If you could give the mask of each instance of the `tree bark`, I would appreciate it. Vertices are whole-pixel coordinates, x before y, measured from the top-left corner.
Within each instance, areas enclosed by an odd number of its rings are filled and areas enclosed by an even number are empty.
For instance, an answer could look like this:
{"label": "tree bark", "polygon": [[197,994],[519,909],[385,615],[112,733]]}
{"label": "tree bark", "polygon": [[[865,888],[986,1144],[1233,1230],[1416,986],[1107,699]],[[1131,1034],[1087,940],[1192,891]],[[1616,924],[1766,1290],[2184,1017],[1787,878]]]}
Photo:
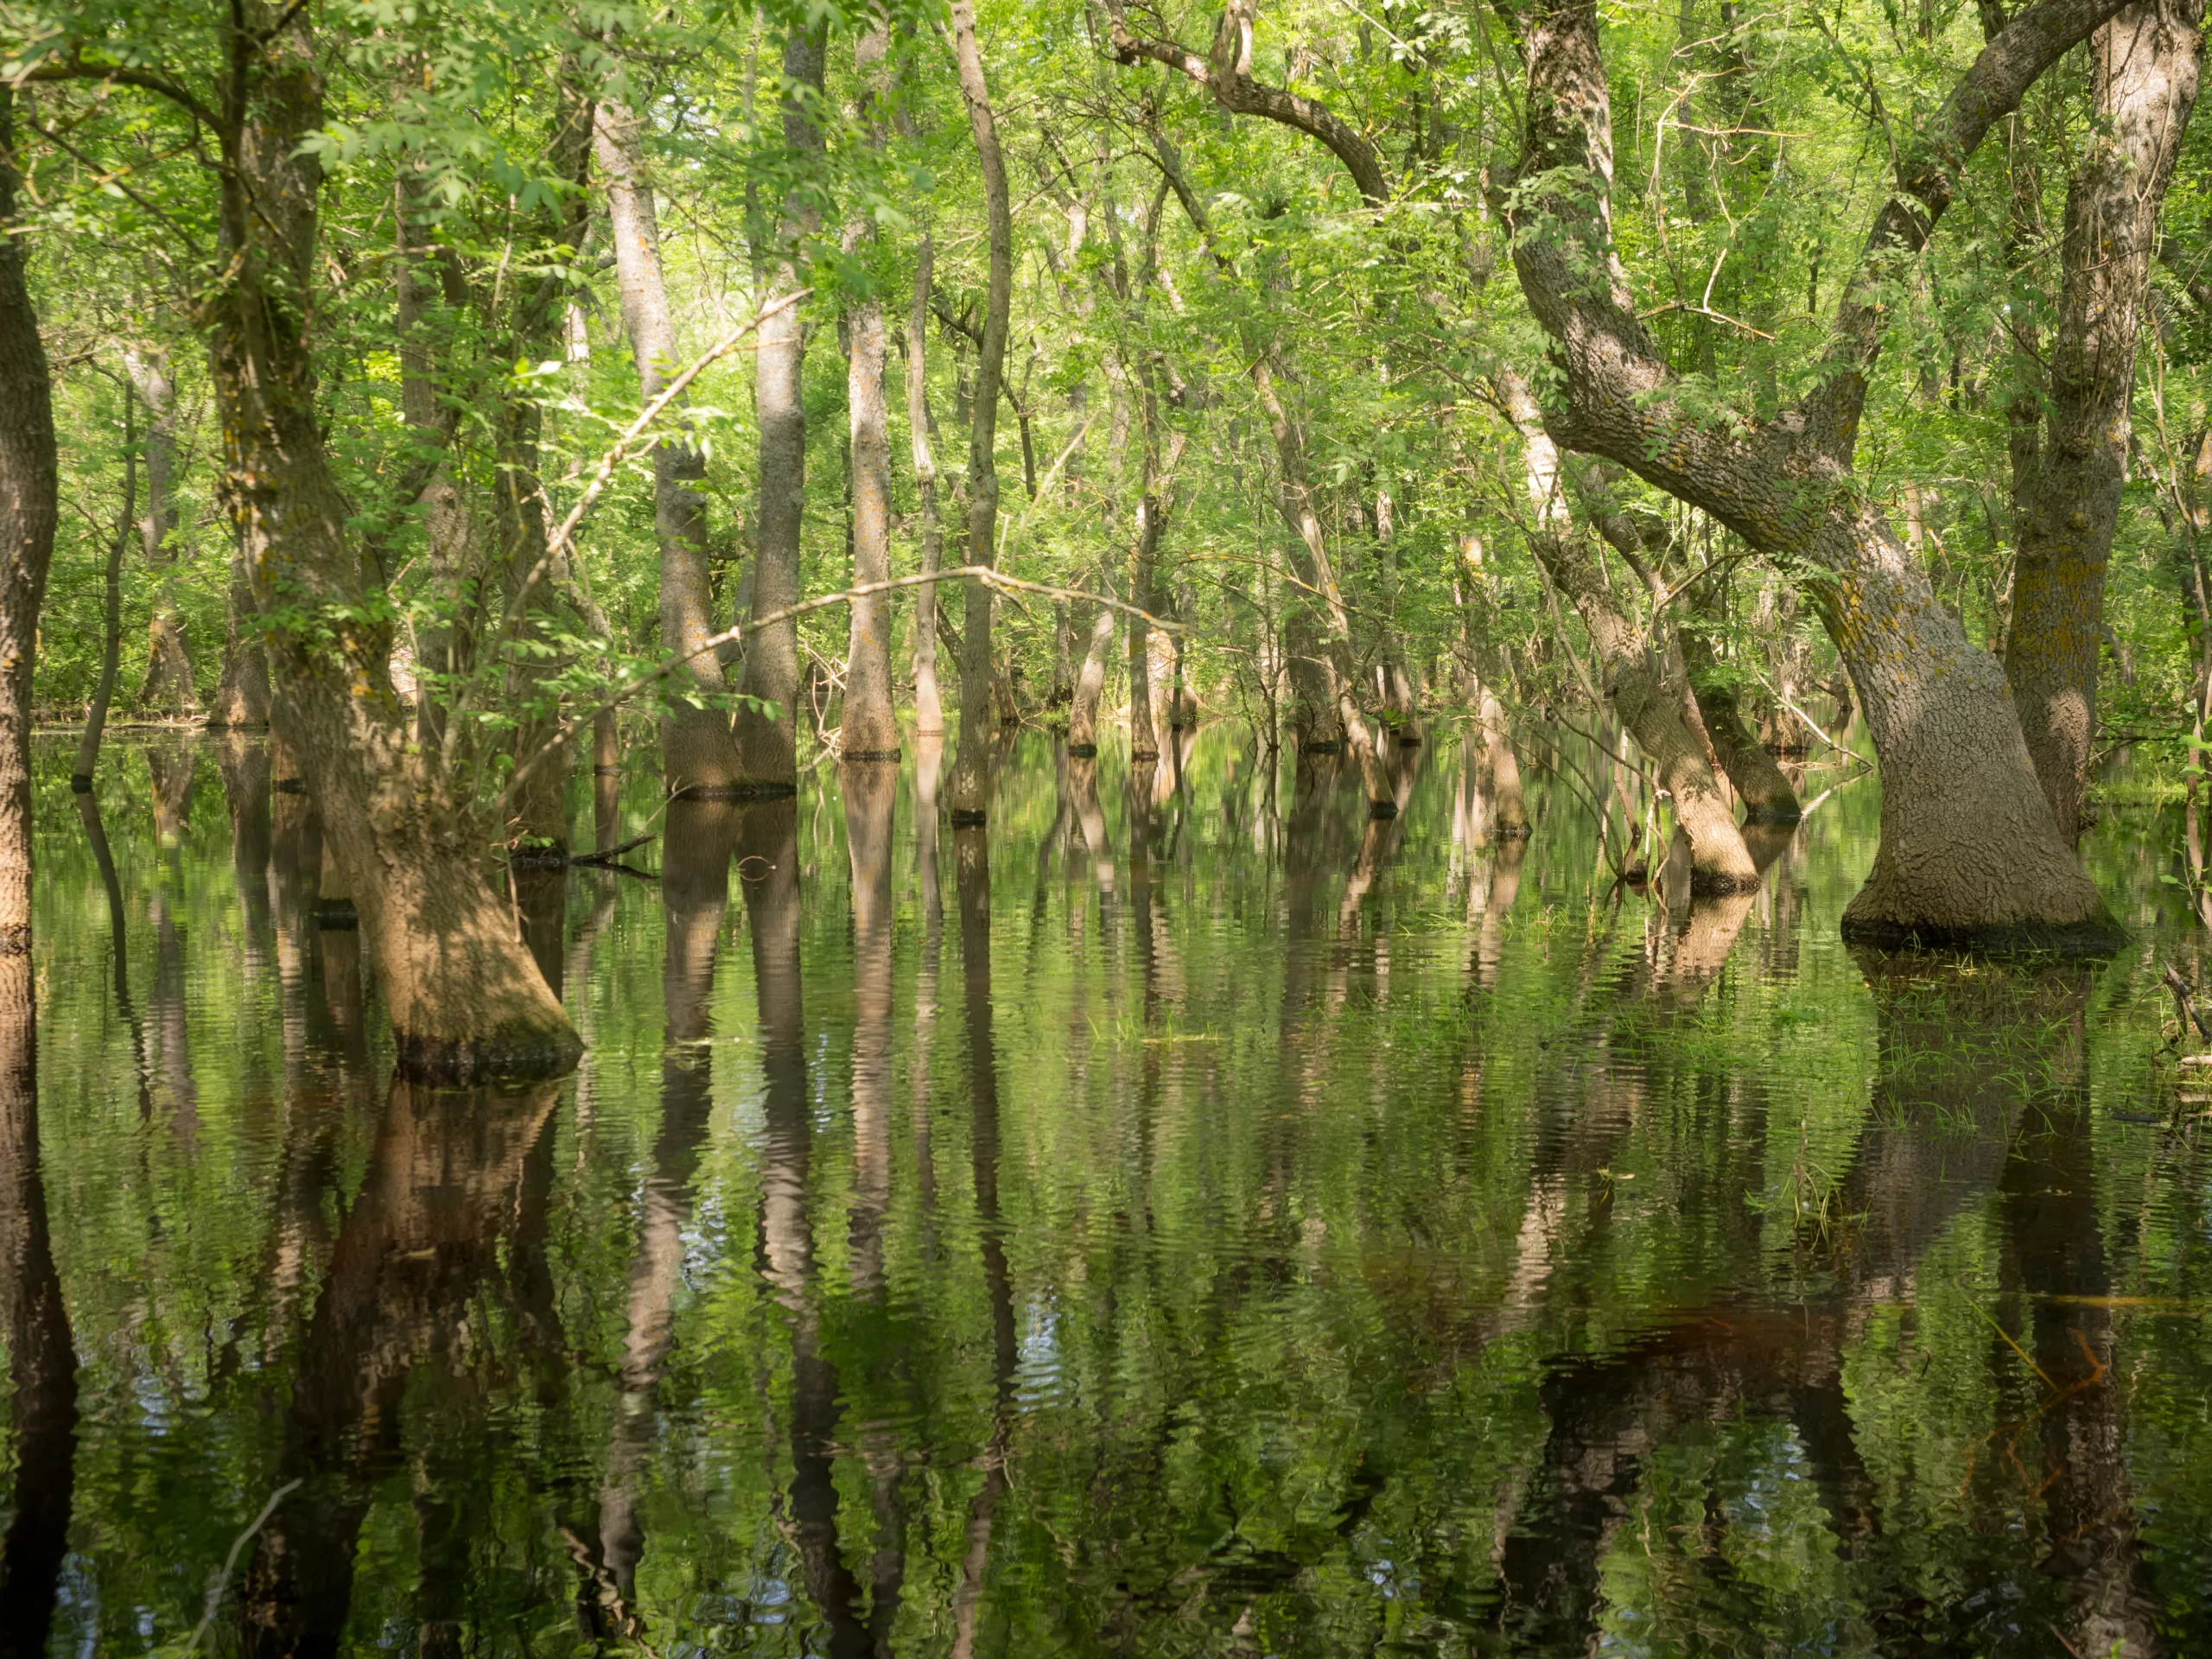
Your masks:
{"label": "tree bark", "polygon": [[[719,705],[727,690],[720,659],[702,645],[717,631],[711,617],[703,480],[705,461],[696,446],[680,433],[661,440],[654,448],[655,528],[660,563],[659,622],[662,650],[684,658],[684,665],[671,677],[669,707],[661,721],[664,773],[672,792],[696,798],[728,798],[743,779],[728,715]],[[607,197],[622,308],[645,403],[657,397],[677,370],[675,329],[666,290],[654,201],[636,118],[617,106],[602,104],[594,120],[594,148],[607,181]]]}
{"label": "tree bark", "polygon": [[[909,430],[921,524],[921,575],[932,576],[942,566],[942,536],[926,379],[926,333],[933,274],[933,241],[925,232],[919,243],[906,338],[906,385]],[[925,582],[917,588],[913,650],[917,735],[942,735],[944,721],[937,661],[937,601],[935,582]]]}
{"label": "tree bark", "polygon": [[1678,629],[1678,638],[1695,702],[1715,757],[1745,807],[1745,823],[1792,823],[1801,817],[1801,806],[1793,786],[1743,718],[1736,688],[1726,677],[1706,634],[1693,623]]}
{"label": "tree bark", "polygon": [[[1012,275],[1012,231],[1008,185],[985,79],[972,0],[953,0],[951,19],[959,77],[982,177],[988,218],[988,277],[971,416],[968,496],[968,563],[982,567],[995,564],[999,484],[995,454],[996,423],[1008,328]],[[966,583],[963,637],[960,736],[953,780],[952,822],[957,826],[986,822],[990,775],[993,594],[986,585],[971,580]]]}
{"label": "tree bark", "polygon": [[[22,238],[0,233],[0,956],[29,950],[31,934],[32,817],[29,741],[34,670],[40,614],[58,519],[58,457],[52,407],[50,372],[28,283]],[[0,230],[12,223],[16,208],[12,89],[0,86]]]}
{"label": "tree bark", "polygon": [[220,677],[210,709],[208,725],[211,729],[265,729],[270,721],[270,694],[267,654],[257,626],[250,572],[235,537],[229,562],[226,646]]}
{"label": "tree bark", "polygon": [[148,671],[137,698],[137,706],[164,713],[189,713],[196,704],[196,690],[186,628],[176,605],[177,518],[174,493],[176,448],[174,385],[167,349],[153,346],[126,348],[123,354],[126,372],[149,416],[144,440],[147,509],[137,525],[147,568],[156,577],[156,592],[149,626]]}
{"label": "tree bark", "polygon": [[2105,22],[2090,41],[2096,120],[2068,189],[2061,291],[2039,444],[2031,424],[2014,447],[2015,575],[2005,664],[2029,751],[2062,838],[2077,840],[2094,738],[2104,587],[2127,462],[2137,340],[2146,301],[2160,210],[2196,95],[2202,49],[2202,0],[2139,0]]}
{"label": "tree bark", "polygon": [[[756,415],[759,430],[755,561],[751,581],[752,615],[757,619],[798,602],[804,493],[805,437],[803,376],[807,328],[799,306],[791,304],[761,325],[756,357]],[[745,643],[741,687],[748,696],[774,706],[771,714],[751,704],[741,705],[735,720],[741,785],[746,794],[769,797],[796,792],[796,710],[800,684],[796,620],[787,620],[750,631]],[[819,27],[791,26],[784,43],[783,72],[787,92],[783,111],[784,149],[802,170],[818,163],[825,144],[813,111],[823,86],[825,37]],[[786,195],[768,290],[770,300],[792,293],[802,285],[799,245],[820,222],[810,179],[802,177]]]}
{"label": "tree bark", "polygon": [[201,302],[225,448],[224,497],[238,531],[264,618],[306,614],[314,623],[275,635],[271,666],[282,684],[287,732],[368,934],[404,1069],[434,1077],[559,1074],[572,1067],[580,1047],[572,1027],[518,937],[512,907],[489,888],[480,868],[484,832],[417,747],[390,677],[391,629],[371,602],[380,577],[346,534],[350,512],[333,481],[322,437],[307,302],[316,267],[318,162],[301,145],[322,121],[322,91],[311,43],[296,13],[271,36],[262,7],[248,6],[225,43],[239,100],[226,140],[237,160],[221,181],[225,277]]}
{"label": "tree bark", "polygon": [[120,577],[123,557],[137,518],[137,448],[133,394],[126,390],[124,400],[124,498],[105,569],[101,671],[90,703],[71,776],[71,789],[80,793],[91,791],[105,724],[118,671],[121,625]]}
{"label": "tree bark", "polygon": [[1870,942],[2110,948],[2119,933],[2044,800],[2002,673],[1941,605],[1887,523],[1860,499],[1850,471],[1860,413],[1886,327],[1885,273],[1921,248],[1952,197],[1960,169],[1986,132],[2043,71],[2117,9],[2111,0],[2041,0],[1993,40],[1923,133],[1905,145],[1894,192],[1875,219],[1859,271],[1847,285],[1813,391],[1772,420],[1747,425],[1709,421],[1675,399],[1673,375],[1638,318],[1611,235],[1611,117],[1592,0],[1564,0],[1534,15],[1527,41],[1530,93],[1522,162],[1492,175],[1513,229],[1515,264],[1532,311],[1551,340],[1561,391],[1545,423],[1560,445],[1606,456],[1714,518],[1758,551],[1798,556],[1815,569],[1814,595],[1866,709],[1885,775],[1882,843],[1867,883],[1844,916],[1846,935]]}
{"label": "tree bark", "polygon": [[[891,492],[888,415],[884,381],[887,336],[882,302],[873,291],[848,305],[848,383],[853,584],[859,588],[890,579]],[[841,755],[846,762],[896,761],[901,753],[892,690],[889,648],[893,612],[887,593],[855,599],[850,605],[847,669],[841,728]],[[855,43],[855,67],[871,146],[880,150],[886,143],[881,73],[889,42],[888,24],[879,15]],[[861,218],[846,232],[848,256],[863,253],[874,238],[869,221]]]}
{"label": "tree bark", "polygon": [[[1164,434],[1156,388],[1147,383],[1140,394],[1143,450],[1143,474],[1131,586],[1132,603],[1143,611],[1157,610],[1158,555],[1173,506],[1176,471],[1187,441],[1185,433],[1171,430]],[[1131,761],[1141,763],[1158,759],[1159,740],[1154,718],[1150,625],[1144,616],[1131,615],[1127,623]]]}
{"label": "tree bark", "polygon": [[1092,620],[1088,647],[1077,678],[1071,700],[1068,739],[1069,755],[1079,759],[1096,756],[1096,721],[1115,632],[1115,612],[1109,607],[1100,604]]}

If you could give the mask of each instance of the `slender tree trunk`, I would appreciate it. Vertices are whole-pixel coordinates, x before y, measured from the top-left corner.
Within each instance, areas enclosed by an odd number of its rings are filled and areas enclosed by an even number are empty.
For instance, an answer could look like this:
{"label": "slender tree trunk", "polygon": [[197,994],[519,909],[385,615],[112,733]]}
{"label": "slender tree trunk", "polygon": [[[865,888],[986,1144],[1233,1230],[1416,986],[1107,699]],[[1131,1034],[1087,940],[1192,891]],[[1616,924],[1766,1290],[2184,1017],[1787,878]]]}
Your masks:
{"label": "slender tree trunk", "polygon": [[[52,409],[50,372],[27,281],[22,238],[0,233],[0,957],[29,950],[31,933],[32,818],[29,744],[34,668],[40,614],[58,519],[58,458]],[[12,89],[0,85],[0,230],[11,225],[16,210]]]}
{"label": "slender tree trunk", "polygon": [[[951,18],[960,82],[982,175],[988,218],[988,279],[971,416],[968,497],[968,563],[982,567],[995,563],[999,483],[995,461],[995,429],[1008,327],[1012,276],[1012,233],[1008,185],[985,79],[972,0],[952,0]],[[984,823],[989,793],[992,664],[992,591],[979,582],[965,583],[960,735],[953,781],[952,820],[955,825]]]}
{"label": "slender tree trunk", "polygon": [[[728,714],[717,705],[727,690],[719,658],[702,645],[716,631],[711,614],[703,480],[705,461],[696,446],[681,434],[661,440],[654,448],[655,524],[660,565],[659,621],[662,650],[684,657],[684,666],[671,677],[669,709],[661,723],[664,772],[671,791],[696,798],[728,797],[743,779]],[[653,193],[645,170],[637,118],[613,105],[601,105],[596,115],[594,146],[605,175],[621,302],[645,402],[658,397],[677,369],[675,329],[666,289]]]}
{"label": "slender tree trunk", "polygon": [[1484,684],[1480,694],[1478,720],[1484,744],[1483,766],[1491,784],[1491,807],[1495,838],[1503,842],[1527,840],[1532,832],[1527,812],[1516,753],[1504,708],[1492,690]]}
{"label": "slender tree trunk", "polygon": [[[891,494],[888,415],[884,381],[887,334],[881,300],[873,293],[849,306],[848,385],[853,577],[855,587],[887,582],[890,576]],[[891,602],[888,594],[854,600],[850,607],[847,673],[842,715],[842,758],[848,762],[896,761],[901,753],[892,690],[890,661]],[[880,103],[887,88],[879,84],[889,41],[888,24],[879,16],[855,43],[855,65],[873,147],[880,149],[887,141]],[[874,238],[867,220],[857,220],[846,235],[848,255],[862,253]]]}
{"label": "slender tree trunk", "polygon": [[[1141,394],[1143,444],[1143,476],[1131,587],[1132,602],[1143,611],[1158,611],[1158,557],[1173,505],[1175,474],[1187,440],[1181,431],[1163,432],[1156,390],[1147,384]],[[1151,627],[1144,617],[1132,615],[1128,621],[1131,760],[1139,764],[1158,758],[1159,738],[1154,723]]]}
{"label": "slender tree trunk", "polygon": [[102,655],[101,670],[88,710],[71,776],[71,789],[81,793],[92,790],[105,721],[118,671],[121,626],[120,577],[123,558],[137,516],[137,451],[133,396],[126,391],[124,428],[124,498],[115,534],[111,539],[105,572]]}
{"label": "slender tree trunk", "polygon": [[1383,672],[1388,728],[1401,747],[1418,747],[1421,741],[1417,717],[1418,697],[1405,661],[1403,644],[1395,620],[1398,585],[1397,549],[1395,533],[1395,500],[1388,491],[1377,491],[1375,510],[1377,561],[1388,593],[1377,637]]}
{"label": "slender tree trunk", "polygon": [[136,701],[140,707],[163,713],[189,713],[196,705],[196,690],[186,628],[176,603],[177,518],[174,492],[176,451],[174,384],[167,350],[156,346],[125,349],[123,355],[128,377],[149,415],[144,442],[147,492],[146,510],[137,526],[148,569],[156,578],[156,591],[149,626],[148,671]]}
{"label": "slender tree trunk", "polygon": [[2005,664],[2030,753],[2060,834],[2070,845],[2078,837],[2094,735],[2104,588],[2127,463],[2136,346],[2148,292],[2160,209],[2198,90],[2203,0],[2143,0],[2118,12],[2090,41],[2097,118],[2069,188],[2063,257],[2063,289],[2052,347],[2042,444],[2016,445],[2014,487],[2017,558]]}
{"label": "slender tree trunk", "polygon": [[[921,574],[927,577],[941,568],[943,543],[931,432],[926,374],[926,334],[933,270],[933,242],[925,232],[919,241],[906,339],[906,401],[910,435],[921,524]],[[940,735],[944,727],[937,669],[937,601],[935,582],[925,582],[917,588],[913,652],[917,735]]]}
{"label": "slender tree trunk", "polygon": [[300,308],[315,289],[318,162],[300,148],[322,121],[322,93],[311,44],[296,13],[271,36],[257,7],[226,41],[236,81],[246,90],[237,169],[223,175],[221,207],[226,276],[202,302],[225,454],[224,494],[241,537],[264,617],[306,612],[319,626],[277,634],[270,655],[283,692],[286,729],[375,951],[378,980],[408,1071],[435,1076],[551,1074],[570,1069],[580,1048],[573,1029],[518,937],[512,907],[486,884],[480,862],[487,836],[416,744],[390,677],[391,632],[367,601],[380,577],[346,533],[350,512],[333,481],[323,442],[308,319]]}
{"label": "slender tree trunk", "polygon": [[[804,494],[805,437],[803,376],[807,328],[800,307],[791,304],[767,321],[759,331],[756,359],[756,414],[759,431],[756,555],[750,588],[753,617],[788,608],[799,600]],[[766,797],[796,792],[796,713],[800,690],[797,622],[787,620],[751,631],[745,643],[742,687],[748,696],[774,706],[772,715],[743,704],[735,717],[741,781],[745,792]],[[825,144],[813,111],[823,87],[825,36],[818,27],[795,24],[786,35],[782,60],[786,94],[783,112],[784,148],[802,171],[819,162]],[[799,244],[819,226],[814,180],[802,175],[785,199],[769,287],[771,299],[791,294],[802,285]]]}

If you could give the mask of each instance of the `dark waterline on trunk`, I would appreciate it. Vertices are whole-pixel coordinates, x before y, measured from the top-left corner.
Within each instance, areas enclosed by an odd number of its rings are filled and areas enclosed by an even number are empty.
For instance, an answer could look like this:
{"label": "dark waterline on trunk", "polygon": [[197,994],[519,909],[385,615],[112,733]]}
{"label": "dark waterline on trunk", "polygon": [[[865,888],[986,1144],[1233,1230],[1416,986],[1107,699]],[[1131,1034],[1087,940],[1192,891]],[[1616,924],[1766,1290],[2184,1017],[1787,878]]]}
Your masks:
{"label": "dark waterline on trunk", "polygon": [[1094,761],[1027,734],[994,768],[987,829],[918,822],[915,765],[810,772],[797,801],[660,804],[652,760],[572,788],[571,845],[659,831],[657,882],[609,869],[533,874],[516,889],[524,936],[589,1046],[572,1079],[467,1094],[397,1083],[364,936],[315,925],[319,830],[251,737],[117,743],[93,796],[71,797],[67,742],[36,750],[37,908],[0,1198],[5,1653],[180,1649],[236,1544],[204,1652],[589,1653],[613,1643],[770,1654],[2194,1651],[2212,1642],[2212,1258],[2208,1104],[2164,1048],[2161,959],[2212,974],[2183,884],[2179,815],[2108,810],[2084,856],[2137,943],[2111,963],[1883,956],[1844,946],[1837,922],[1874,853],[1878,784],[1840,766],[1792,774],[1807,819],[1749,836],[1758,891],[1694,904],[1654,848],[1648,886],[1617,881],[1591,810],[1599,762],[1559,733],[1524,749],[1513,804],[1479,728],[1442,721],[1387,757],[1398,814],[1378,820],[1349,760],[1284,753],[1279,776],[1227,725],[1138,768],[1110,728]]}

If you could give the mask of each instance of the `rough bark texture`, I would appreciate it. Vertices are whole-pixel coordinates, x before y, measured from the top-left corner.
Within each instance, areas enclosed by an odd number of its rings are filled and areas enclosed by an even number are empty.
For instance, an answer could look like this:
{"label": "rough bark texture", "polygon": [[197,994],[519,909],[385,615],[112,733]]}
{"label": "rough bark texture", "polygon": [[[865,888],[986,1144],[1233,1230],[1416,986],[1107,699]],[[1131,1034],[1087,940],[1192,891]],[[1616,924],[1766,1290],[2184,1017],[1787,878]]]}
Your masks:
{"label": "rough bark texture", "polygon": [[[32,830],[29,749],[33,675],[39,619],[58,518],[58,465],[49,370],[26,278],[23,239],[0,233],[0,956],[29,950],[31,927]],[[11,224],[16,211],[12,91],[0,86],[0,228]]]}
{"label": "rough bark texture", "polygon": [[[882,302],[873,292],[848,306],[848,385],[853,582],[856,587],[885,582],[890,578],[891,495],[888,415],[884,381],[887,337]],[[882,594],[854,600],[850,607],[847,674],[841,726],[841,751],[847,761],[894,761],[899,757],[899,740],[893,699],[889,650],[892,615],[890,595]],[[862,118],[869,122],[872,144],[880,149],[886,140],[877,82],[888,48],[888,27],[880,21],[855,41],[855,76],[864,88]],[[856,254],[874,238],[867,220],[861,220],[847,233],[847,251]]]}
{"label": "rough bark texture", "polygon": [[2127,459],[2136,344],[2146,300],[2159,212],[2196,98],[2202,50],[2202,0],[2151,0],[2125,7],[2096,31],[2090,44],[2096,121],[2069,185],[2065,217],[2061,293],[2039,435],[2033,423],[2016,423],[2012,448],[2016,564],[2005,664],[2030,753],[2063,838],[2077,839],[2094,730],[2103,593]]}
{"label": "rough bark texture", "polygon": [[[999,484],[995,452],[997,413],[1008,328],[1012,276],[1012,234],[1009,191],[976,34],[972,0],[954,0],[951,15],[958,73],[984,187],[988,217],[988,279],[971,416],[968,498],[968,563],[982,567],[995,564]],[[965,583],[960,734],[952,786],[954,824],[984,823],[988,798],[993,593],[980,582]]]}
{"label": "rough bark texture", "polygon": [[[703,481],[705,463],[697,448],[679,435],[663,439],[654,448],[656,535],[660,561],[659,621],[663,650],[684,655],[684,666],[671,677],[670,705],[661,726],[664,772],[671,791],[696,797],[728,795],[743,779],[728,715],[717,704],[727,690],[719,658],[701,647],[717,631],[711,616]],[[607,197],[625,325],[630,336],[645,402],[656,397],[677,370],[675,331],[665,285],[654,202],[635,118],[618,107],[602,105],[596,118],[594,145],[607,181]]]}
{"label": "rough bark texture", "polygon": [[1872,941],[2108,947],[2117,932],[2044,802],[2002,674],[1943,607],[1885,520],[1859,499],[1850,474],[1859,420],[1885,327],[1885,272],[1923,246],[1973,149],[2039,74],[2117,9],[2111,0],[2042,0],[1993,39],[1924,130],[1904,145],[1894,192],[1878,214],[1859,271],[1847,286],[1815,390],[1769,422],[1707,422],[1675,398],[1672,375],[1637,315],[1610,231],[1611,115],[1593,0],[1572,0],[1532,14],[1526,40],[1529,80],[1523,157],[1492,177],[1513,229],[1515,264],[1532,311],[1552,340],[1560,391],[1545,422],[1561,446],[1605,455],[1713,517],[1757,550],[1801,557],[1817,572],[1814,595],[1866,708],[1884,772],[1883,839],[1872,874],[1844,917],[1847,934]]}
{"label": "rough bark texture", "polygon": [[80,792],[91,790],[105,724],[118,671],[121,625],[120,576],[124,554],[132,531],[137,508],[137,455],[132,403],[126,396],[124,429],[124,500],[115,533],[111,539],[105,571],[101,669],[89,707],[71,775],[71,788]]}
{"label": "rough bark texture", "polygon": [[156,346],[129,348],[122,353],[128,377],[149,416],[143,444],[146,475],[146,505],[137,526],[147,568],[156,579],[156,597],[149,623],[148,671],[136,700],[139,707],[160,713],[189,713],[196,704],[196,690],[185,623],[176,607],[175,585],[179,549],[175,539],[178,525],[174,492],[176,454],[175,390],[167,350]]}
{"label": "rough bark texture", "polygon": [[234,542],[230,561],[225,655],[219,683],[211,703],[207,724],[213,729],[265,729],[270,720],[270,694],[267,655],[257,622],[251,574],[241,548]]}
{"label": "rough bark texture", "polygon": [[[921,524],[921,575],[931,575],[942,567],[942,537],[926,379],[926,334],[933,270],[933,242],[925,233],[918,245],[912,299],[906,334],[906,385],[909,431]],[[937,601],[935,582],[925,582],[916,590],[913,653],[917,736],[942,734],[944,721],[937,661]]]}
{"label": "rough bark texture", "polygon": [[1694,626],[1684,626],[1677,633],[1696,705],[1714,754],[1745,807],[1746,823],[1785,823],[1797,821],[1802,808],[1793,787],[1743,718],[1735,686],[1728,680],[1706,635]]}
{"label": "rough bark texture", "polygon": [[[752,615],[757,618],[798,602],[804,489],[805,430],[803,374],[807,328],[799,307],[792,304],[769,319],[759,330],[756,361],[756,414],[759,430],[755,561],[751,581]],[[750,631],[745,641],[742,688],[748,696],[774,706],[772,714],[749,704],[739,708],[736,727],[741,789],[764,797],[796,791],[796,710],[800,684],[796,620],[788,620]],[[825,43],[820,30],[795,25],[785,39],[782,71],[788,91],[783,111],[784,144],[803,174],[823,153],[824,141],[812,113],[823,86]],[[772,301],[802,286],[798,243],[815,230],[820,219],[809,178],[802,177],[785,202],[768,296]]]}
{"label": "rough bark texture", "polygon": [[572,1067],[579,1048],[573,1028],[517,936],[512,907],[486,884],[480,864],[485,836],[416,747],[390,675],[391,632],[367,604],[379,577],[346,531],[350,512],[334,483],[322,442],[307,307],[315,267],[317,163],[299,149],[322,118],[321,85],[298,19],[266,40],[262,8],[250,6],[226,43],[238,92],[221,203],[226,277],[202,302],[211,372],[225,443],[224,499],[238,530],[263,615],[304,612],[318,626],[279,633],[270,647],[291,744],[366,929],[404,1068],[431,1076],[555,1074]]}

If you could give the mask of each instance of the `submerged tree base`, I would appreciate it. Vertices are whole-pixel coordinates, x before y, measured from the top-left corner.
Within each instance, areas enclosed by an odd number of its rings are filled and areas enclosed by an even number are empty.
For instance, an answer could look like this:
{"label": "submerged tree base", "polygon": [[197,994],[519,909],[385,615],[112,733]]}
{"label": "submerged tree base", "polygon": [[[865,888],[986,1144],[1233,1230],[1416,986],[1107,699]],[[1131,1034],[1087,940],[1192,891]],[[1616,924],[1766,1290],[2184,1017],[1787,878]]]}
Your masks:
{"label": "submerged tree base", "polygon": [[2028,921],[1964,926],[1854,917],[1847,912],[1840,925],[1840,937],[1848,945],[1887,951],[1936,951],[1995,955],[2045,954],[2076,957],[2107,957],[2116,954],[2128,944],[2128,932],[2107,914],[2070,923]]}
{"label": "submerged tree base", "polygon": [[675,791],[671,799],[704,803],[769,801],[795,798],[798,792],[797,783],[769,781],[714,785],[692,785]]}
{"label": "submerged tree base", "polygon": [[505,1081],[524,1082],[560,1077],[574,1070],[582,1052],[582,1043],[569,1027],[549,1028],[518,1020],[480,1038],[454,1039],[397,1032],[397,1075],[412,1081],[441,1084],[467,1085]]}

